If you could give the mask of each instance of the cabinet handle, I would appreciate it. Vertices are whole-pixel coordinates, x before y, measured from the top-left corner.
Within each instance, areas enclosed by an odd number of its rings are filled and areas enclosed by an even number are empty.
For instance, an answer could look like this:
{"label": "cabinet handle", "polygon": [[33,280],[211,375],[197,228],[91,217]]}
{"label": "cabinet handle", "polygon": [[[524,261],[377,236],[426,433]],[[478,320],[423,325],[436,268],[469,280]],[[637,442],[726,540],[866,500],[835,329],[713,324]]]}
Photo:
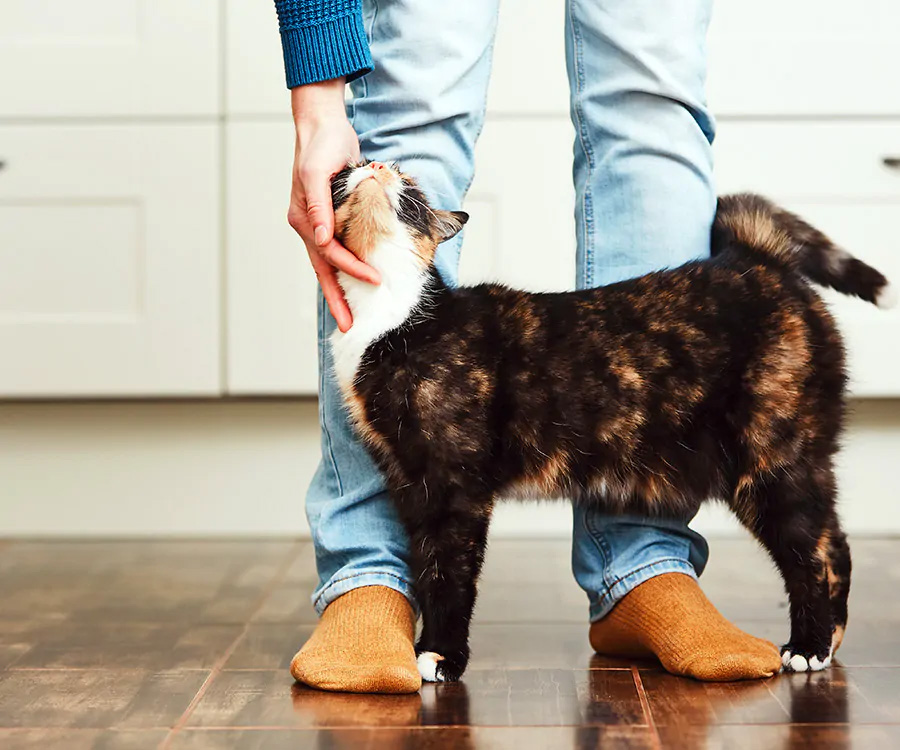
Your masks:
{"label": "cabinet handle", "polygon": [[887,156],[889,157],[884,157],[882,161],[885,166],[892,169],[900,169],[900,156]]}

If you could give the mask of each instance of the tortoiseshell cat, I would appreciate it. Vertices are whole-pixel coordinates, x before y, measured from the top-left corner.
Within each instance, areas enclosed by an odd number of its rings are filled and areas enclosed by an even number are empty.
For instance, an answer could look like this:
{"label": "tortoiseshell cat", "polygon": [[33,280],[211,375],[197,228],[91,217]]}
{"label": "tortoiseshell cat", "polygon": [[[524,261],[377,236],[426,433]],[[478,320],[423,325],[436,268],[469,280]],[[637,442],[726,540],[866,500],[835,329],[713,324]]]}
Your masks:
{"label": "tortoiseshell cat", "polygon": [[381,272],[380,287],[340,275],[355,321],[350,331],[332,338],[336,375],[356,427],[384,473],[391,497],[410,536],[411,563],[424,624],[417,646],[420,671],[426,680],[458,680],[469,660],[469,627],[494,501],[507,496],[567,497],[605,511],[689,519],[707,498],[722,498],[772,557],[782,575],[790,599],[791,637],[783,649],[783,665],[797,671],[825,669],[844,635],[851,566],[849,550],[836,513],[833,460],[845,410],[844,348],[834,322],[809,280],[887,307],[892,292],[882,274],[834,246],[825,236],[795,216],[752,194],[721,198],[713,229],[711,258],[599,288],[565,293],[528,293],[493,284],[451,289],[438,276],[432,262],[438,244],[458,233],[468,215],[431,209],[413,180],[383,163],[366,163],[341,170],[332,183],[337,235],[346,247]]}

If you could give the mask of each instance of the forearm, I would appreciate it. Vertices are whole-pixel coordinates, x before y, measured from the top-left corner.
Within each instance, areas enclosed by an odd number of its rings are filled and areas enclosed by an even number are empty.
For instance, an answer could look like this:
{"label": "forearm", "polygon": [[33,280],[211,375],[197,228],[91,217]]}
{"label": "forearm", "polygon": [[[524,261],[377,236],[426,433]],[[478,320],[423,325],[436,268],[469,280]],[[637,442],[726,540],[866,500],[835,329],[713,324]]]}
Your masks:
{"label": "forearm", "polygon": [[346,112],[344,102],[344,96],[345,78],[341,77],[320,82],[312,83],[296,87],[291,90],[291,101],[293,117],[296,126],[299,133],[328,121],[346,121]]}
{"label": "forearm", "polygon": [[318,82],[341,78],[352,80],[372,70],[372,61],[362,19],[361,0],[275,0],[281,35],[287,86],[292,88]]}

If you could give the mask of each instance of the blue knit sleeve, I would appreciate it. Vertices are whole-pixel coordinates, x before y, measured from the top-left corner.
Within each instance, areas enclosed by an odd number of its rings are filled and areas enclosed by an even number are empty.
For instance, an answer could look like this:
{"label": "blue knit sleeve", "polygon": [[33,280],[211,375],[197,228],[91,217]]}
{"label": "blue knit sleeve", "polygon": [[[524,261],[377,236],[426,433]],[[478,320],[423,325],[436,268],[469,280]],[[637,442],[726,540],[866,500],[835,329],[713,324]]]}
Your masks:
{"label": "blue knit sleeve", "polygon": [[287,86],[291,88],[310,83],[342,77],[352,80],[372,71],[372,61],[362,19],[361,0],[275,0],[281,35]]}

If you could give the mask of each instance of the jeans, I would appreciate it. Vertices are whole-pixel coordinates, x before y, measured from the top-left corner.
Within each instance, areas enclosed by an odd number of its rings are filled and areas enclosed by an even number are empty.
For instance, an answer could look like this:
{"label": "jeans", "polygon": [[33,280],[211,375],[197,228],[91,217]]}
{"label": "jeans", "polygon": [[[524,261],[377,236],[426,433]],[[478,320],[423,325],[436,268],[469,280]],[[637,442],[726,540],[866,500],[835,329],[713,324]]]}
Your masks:
{"label": "jeans", "polygon": [[[567,0],[565,31],[572,120],[576,131],[573,174],[576,192],[577,284],[580,288],[605,284],[707,255],[715,205],[710,148],[714,126],[705,102],[705,37],[712,0],[661,3],[650,0]],[[473,150],[483,122],[499,0],[364,0],[364,18],[376,70],[353,84],[347,113],[360,138],[362,155],[376,161],[398,161],[402,169],[417,178],[433,206],[460,209],[473,175]],[[319,296],[319,381],[322,459],[308,493],[306,507],[314,544],[320,583],[312,598],[318,612],[343,593],[360,586],[383,584],[415,601],[407,557],[408,540],[385,491],[379,472],[349,425],[332,372],[328,339],[336,324]],[[697,577],[709,556],[706,541],[684,523],[605,514],[574,508],[572,566],[576,580],[589,597],[591,621],[602,618],[628,591],[657,574],[678,572]],[[458,238],[441,246],[435,263],[450,285],[456,277],[460,243]]]}

